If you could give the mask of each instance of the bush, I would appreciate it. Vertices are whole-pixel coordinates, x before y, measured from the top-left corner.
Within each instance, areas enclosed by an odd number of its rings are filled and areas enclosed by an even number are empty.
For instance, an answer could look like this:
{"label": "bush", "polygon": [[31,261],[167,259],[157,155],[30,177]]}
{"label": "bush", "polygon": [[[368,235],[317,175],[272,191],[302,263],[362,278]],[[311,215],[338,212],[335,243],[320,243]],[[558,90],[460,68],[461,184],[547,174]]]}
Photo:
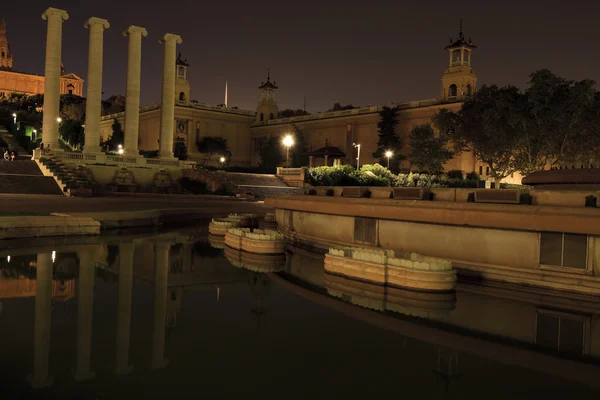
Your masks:
{"label": "bush", "polygon": [[448,171],[447,174],[448,178],[453,179],[457,179],[461,180],[464,178],[463,171],[461,170],[450,170],[452,171]]}
{"label": "bush", "polygon": [[469,180],[479,181],[480,180],[480,176],[475,172],[474,171],[466,174],[466,179]]}
{"label": "bush", "polygon": [[158,158],[159,152],[159,150],[148,151],[140,150],[139,153],[141,155],[145,158]]}

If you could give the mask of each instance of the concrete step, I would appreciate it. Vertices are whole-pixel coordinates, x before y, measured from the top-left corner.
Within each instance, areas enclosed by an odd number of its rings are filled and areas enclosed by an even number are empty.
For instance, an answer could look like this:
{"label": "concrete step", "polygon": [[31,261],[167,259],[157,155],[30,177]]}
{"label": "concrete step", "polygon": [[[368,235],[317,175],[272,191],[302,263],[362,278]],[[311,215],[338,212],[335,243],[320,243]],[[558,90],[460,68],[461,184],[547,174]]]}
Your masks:
{"label": "concrete step", "polygon": [[25,160],[7,161],[2,159],[0,162],[0,174],[10,174],[29,175],[33,175],[44,176],[35,162],[31,160]]}
{"label": "concrete step", "polygon": [[0,193],[27,194],[44,194],[63,195],[62,191],[52,177],[21,175],[0,175]]}

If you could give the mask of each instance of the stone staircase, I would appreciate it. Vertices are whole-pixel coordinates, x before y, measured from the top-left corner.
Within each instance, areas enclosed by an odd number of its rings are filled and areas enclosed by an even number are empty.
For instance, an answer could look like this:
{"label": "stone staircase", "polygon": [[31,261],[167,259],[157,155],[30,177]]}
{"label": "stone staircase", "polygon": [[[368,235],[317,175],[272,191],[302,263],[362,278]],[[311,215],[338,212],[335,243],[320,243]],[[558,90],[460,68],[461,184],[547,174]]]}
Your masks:
{"label": "stone staircase", "polygon": [[248,193],[253,194],[256,198],[261,199],[279,194],[303,194],[303,189],[291,187],[279,179],[276,175],[266,174],[232,173],[233,172],[219,172],[216,174],[223,174],[227,180],[228,186],[233,187],[234,191],[241,194]]}
{"label": "stone staircase", "polygon": [[34,161],[28,160],[6,161],[0,159],[0,193],[25,194],[42,194],[59,195],[64,194],[53,178],[44,175],[38,166]]}
{"label": "stone staircase", "polygon": [[66,195],[71,196],[91,197],[93,194],[93,189],[95,183],[91,174],[85,167],[73,164],[66,164],[49,154],[41,157],[38,164],[44,175],[52,177]]}

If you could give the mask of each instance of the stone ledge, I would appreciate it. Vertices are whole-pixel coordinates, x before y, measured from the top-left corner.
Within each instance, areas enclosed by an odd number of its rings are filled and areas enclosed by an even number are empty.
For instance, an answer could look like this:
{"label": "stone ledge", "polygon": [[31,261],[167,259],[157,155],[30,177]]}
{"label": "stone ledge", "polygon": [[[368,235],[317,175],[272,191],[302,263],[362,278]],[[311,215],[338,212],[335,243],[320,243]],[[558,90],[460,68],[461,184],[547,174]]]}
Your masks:
{"label": "stone ledge", "polygon": [[21,216],[19,217],[0,217],[0,239],[25,238],[32,237],[65,236],[90,235],[100,234],[100,222],[88,217],[54,216]]}

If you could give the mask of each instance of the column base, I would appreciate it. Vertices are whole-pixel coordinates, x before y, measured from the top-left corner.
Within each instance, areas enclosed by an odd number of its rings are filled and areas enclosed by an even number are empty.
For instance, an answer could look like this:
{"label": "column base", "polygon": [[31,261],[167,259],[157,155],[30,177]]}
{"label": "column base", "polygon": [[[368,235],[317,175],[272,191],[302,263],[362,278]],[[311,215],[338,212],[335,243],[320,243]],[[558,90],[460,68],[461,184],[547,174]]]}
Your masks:
{"label": "column base", "polygon": [[151,368],[154,369],[159,369],[167,367],[169,364],[169,360],[165,359],[161,359],[163,360],[151,362],[153,363],[152,364]]}
{"label": "column base", "polygon": [[93,379],[95,376],[95,372],[93,371],[86,371],[84,372],[78,372],[74,373],[74,379],[79,382],[83,381],[87,381]]}
{"label": "column base", "polygon": [[47,377],[46,379],[40,380],[35,379],[30,374],[27,379],[29,383],[32,387],[36,389],[45,388],[49,387],[53,385],[54,381],[53,377]]}
{"label": "column base", "polygon": [[117,375],[126,375],[131,373],[133,369],[133,365],[128,365],[130,366],[122,367],[117,367],[114,372]]}

